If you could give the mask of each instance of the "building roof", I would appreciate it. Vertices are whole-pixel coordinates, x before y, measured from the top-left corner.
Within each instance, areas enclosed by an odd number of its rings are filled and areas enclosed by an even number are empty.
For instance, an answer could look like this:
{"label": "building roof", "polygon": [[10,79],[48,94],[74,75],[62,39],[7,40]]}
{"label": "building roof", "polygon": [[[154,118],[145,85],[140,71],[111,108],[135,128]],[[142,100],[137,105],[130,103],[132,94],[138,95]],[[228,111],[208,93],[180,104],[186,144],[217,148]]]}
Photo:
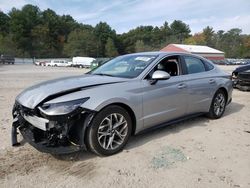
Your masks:
{"label": "building roof", "polygon": [[207,46],[197,45],[192,45],[176,44],[171,44],[167,46],[160,51],[175,51],[175,47],[177,52],[178,51],[181,49],[186,52],[195,53],[203,53],[220,54],[224,54],[224,52],[217,50],[213,48]]}

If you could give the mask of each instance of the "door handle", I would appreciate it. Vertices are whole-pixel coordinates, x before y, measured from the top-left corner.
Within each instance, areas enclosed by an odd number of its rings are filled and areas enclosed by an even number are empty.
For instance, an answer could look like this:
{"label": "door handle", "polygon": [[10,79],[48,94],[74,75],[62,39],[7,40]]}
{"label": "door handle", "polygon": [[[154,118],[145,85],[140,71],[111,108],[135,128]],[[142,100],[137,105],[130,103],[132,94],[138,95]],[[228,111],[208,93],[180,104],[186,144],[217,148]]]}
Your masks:
{"label": "door handle", "polygon": [[209,82],[211,84],[215,83],[215,80],[214,79],[210,79]]}
{"label": "door handle", "polygon": [[178,89],[181,89],[186,88],[186,84],[179,84],[178,87]]}

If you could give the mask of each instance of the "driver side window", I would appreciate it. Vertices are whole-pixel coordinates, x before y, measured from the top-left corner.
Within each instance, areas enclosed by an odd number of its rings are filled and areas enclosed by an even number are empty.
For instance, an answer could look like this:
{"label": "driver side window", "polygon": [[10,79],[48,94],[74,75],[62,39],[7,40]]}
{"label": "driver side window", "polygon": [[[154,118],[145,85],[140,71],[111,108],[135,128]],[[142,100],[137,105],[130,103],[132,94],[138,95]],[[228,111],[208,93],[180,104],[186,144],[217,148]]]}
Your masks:
{"label": "driver side window", "polygon": [[172,78],[172,76],[176,76],[180,75],[180,63],[179,56],[169,56],[171,57],[167,57],[160,61],[153,69],[149,74],[147,77],[147,78],[151,78],[153,73],[158,70],[164,71],[168,73]]}

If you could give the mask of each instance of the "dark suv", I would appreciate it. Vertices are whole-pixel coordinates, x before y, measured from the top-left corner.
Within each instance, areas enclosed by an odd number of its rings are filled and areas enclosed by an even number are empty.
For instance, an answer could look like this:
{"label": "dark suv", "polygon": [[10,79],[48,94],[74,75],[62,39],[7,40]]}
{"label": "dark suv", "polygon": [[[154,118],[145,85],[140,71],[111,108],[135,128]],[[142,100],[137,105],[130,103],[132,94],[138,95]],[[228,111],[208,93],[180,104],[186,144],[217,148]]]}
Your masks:
{"label": "dark suv", "polygon": [[0,63],[6,64],[4,63],[9,64],[14,64],[15,62],[15,60],[13,56],[7,55],[1,55],[0,58]]}

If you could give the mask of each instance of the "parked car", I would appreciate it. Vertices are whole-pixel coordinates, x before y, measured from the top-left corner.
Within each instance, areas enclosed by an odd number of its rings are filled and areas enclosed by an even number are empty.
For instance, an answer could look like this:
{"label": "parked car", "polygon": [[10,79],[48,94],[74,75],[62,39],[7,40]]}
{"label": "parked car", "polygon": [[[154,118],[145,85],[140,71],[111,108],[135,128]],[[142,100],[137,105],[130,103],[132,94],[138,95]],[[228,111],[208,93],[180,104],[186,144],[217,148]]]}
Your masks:
{"label": "parked car", "polygon": [[89,57],[73,57],[72,60],[72,65],[73,67],[84,68],[89,68],[91,67],[91,63],[96,59]]}
{"label": "parked car", "polygon": [[93,61],[92,62],[90,67],[91,69],[92,70],[104,64],[110,60],[112,58],[101,58],[97,59]]}
{"label": "parked car", "polygon": [[99,155],[112,155],[122,150],[130,137],[143,131],[183,120],[192,117],[204,114],[213,119],[221,118],[227,105],[232,101],[232,77],[207,60],[199,56],[183,53],[149,52],[144,52],[117,57],[84,75],[68,77],[44,82],[26,89],[16,97],[15,104],[13,108],[12,145],[18,145],[16,134],[19,130],[26,141],[40,151],[56,154],[68,153],[87,149]]}
{"label": "parked car", "polygon": [[35,61],[35,65],[42,66],[48,66],[45,64],[49,63],[46,61]]}
{"label": "parked car", "polygon": [[69,62],[65,60],[51,60],[50,62],[46,63],[46,66],[51,66],[58,67],[56,66],[61,67],[66,67],[71,66],[67,63]]}
{"label": "parked car", "polygon": [[237,68],[232,72],[233,84],[234,88],[238,88],[239,90],[246,91],[250,91],[250,65],[248,64],[246,65],[244,65]]}
{"label": "parked car", "polygon": [[72,67],[73,66],[73,62],[71,61],[69,61],[68,64],[68,66]]}
{"label": "parked car", "polygon": [[15,62],[15,58],[13,56],[7,55],[1,55],[0,58],[0,63],[5,64],[5,63],[8,64],[14,64]]}

